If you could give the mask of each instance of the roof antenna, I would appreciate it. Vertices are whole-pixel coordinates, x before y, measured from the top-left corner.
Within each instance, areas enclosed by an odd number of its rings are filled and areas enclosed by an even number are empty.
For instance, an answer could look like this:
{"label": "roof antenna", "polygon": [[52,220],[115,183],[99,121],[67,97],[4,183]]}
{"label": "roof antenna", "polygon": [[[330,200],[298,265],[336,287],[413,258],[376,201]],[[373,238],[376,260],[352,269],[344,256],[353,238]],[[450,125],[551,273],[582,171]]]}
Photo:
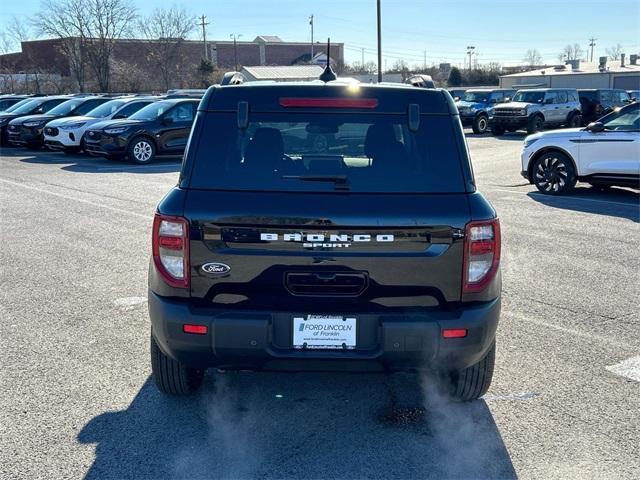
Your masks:
{"label": "roof antenna", "polygon": [[337,79],[335,72],[331,69],[330,58],[330,38],[328,38],[327,45],[327,64],[325,69],[318,79],[326,83],[326,82],[333,81]]}

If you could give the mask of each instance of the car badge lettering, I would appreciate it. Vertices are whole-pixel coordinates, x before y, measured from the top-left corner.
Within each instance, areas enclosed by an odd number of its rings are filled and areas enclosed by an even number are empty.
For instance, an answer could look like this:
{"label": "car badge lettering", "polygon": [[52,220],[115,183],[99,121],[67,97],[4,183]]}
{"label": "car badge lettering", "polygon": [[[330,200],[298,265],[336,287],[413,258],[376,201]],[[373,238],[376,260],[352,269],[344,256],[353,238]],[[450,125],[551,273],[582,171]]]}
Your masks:
{"label": "car badge lettering", "polygon": [[348,248],[354,243],[368,243],[375,242],[382,243],[395,241],[395,236],[392,234],[379,234],[375,235],[367,234],[330,234],[326,233],[287,233],[282,235],[275,233],[260,233],[260,240],[264,242],[271,242],[281,240],[285,242],[295,242],[302,243],[304,248]]}
{"label": "car badge lettering", "polygon": [[201,266],[202,271],[208,274],[220,275],[228,273],[231,269],[229,266],[223,263],[212,262],[205,264]]}

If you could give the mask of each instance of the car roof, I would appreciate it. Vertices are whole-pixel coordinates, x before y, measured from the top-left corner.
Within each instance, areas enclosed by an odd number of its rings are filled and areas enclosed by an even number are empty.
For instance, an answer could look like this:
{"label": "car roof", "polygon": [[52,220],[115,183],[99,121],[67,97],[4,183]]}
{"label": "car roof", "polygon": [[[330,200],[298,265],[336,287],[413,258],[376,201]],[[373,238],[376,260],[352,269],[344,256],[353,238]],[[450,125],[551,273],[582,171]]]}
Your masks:
{"label": "car roof", "polygon": [[[209,111],[238,111],[238,102],[247,102],[250,110],[254,111],[291,113],[298,112],[330,113],[334,112],[347,113],[390,113],[407,114],[408,104],[418,104],[421,113],[458,114],[450,95],[444,95],[445,89],[424,88],[405,84],[364,84],[349,82],[325,82],[314,80],[302,82],[250,82],[238,85],[220,86],[216,85],[210,87],[200,103],[200,110]],[[375,100],[375,106],[362,107],[352,106],[347,107],[298,105],[294,107],[282,105],[282,98],[309,99],[317,99],[326,98],[346,100],[368,99]]]}
{"label": "car roof", "polygon": [[159,98],[158,101],[161,101],[167,103],[175,104],[179,103],[184,102],[198,103],[201,100],[196,98],[190,97],[182,97],[178,98]]}

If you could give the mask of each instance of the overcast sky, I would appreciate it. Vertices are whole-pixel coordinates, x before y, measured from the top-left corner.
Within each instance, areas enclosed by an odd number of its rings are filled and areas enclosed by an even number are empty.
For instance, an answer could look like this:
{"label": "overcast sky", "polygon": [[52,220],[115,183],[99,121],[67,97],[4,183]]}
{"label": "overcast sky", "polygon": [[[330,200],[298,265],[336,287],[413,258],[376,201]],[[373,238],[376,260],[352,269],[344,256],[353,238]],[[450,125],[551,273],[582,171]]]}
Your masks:
{"label": "overcast sky", "polygon": [[[433,0],[382,0],[383,22],[383,53],[390,67],[400,57],[410,63],[422,64],[425,56],[428,64],[443,62],[462,63],[467,45],[475,45],[479,63],[497,62],[507,65],[520,62],[528,48],[539,49],[545,62],[556,63],[559,51],[568,43],[578,43],[587,51],[590,36],[597,38],[593,59],[605,54],[605,48],[621,43],[627,55],[640,51],[640,0],[583,0],[491,1],[463,0],[455,1]],[[179,2],[172,0],[128,0],[136,5],[142,15],[148,14],[156,7],[183,6],[195,15],[205,14],[209,22],[208,39],[227,40],[231,33],[242,34],[241,40],[250,40],[259,35],[277,35],[288,41],[310,41],[309,14],[315,15],[315,39],[323,41],[329,36],[335,41],[345,43],[345,54],[348,61],[359,61],[364,47],[366,61],[375,60],[376,36],[375,24],[376,14],[376,0],[194,0]],[[4,28],[13,16],[25,21],[38,12],[41,0],[19,0],[5,3],[0,10],[0,28]],[[194,38],[199,38],[199,31],[194,31]]]}

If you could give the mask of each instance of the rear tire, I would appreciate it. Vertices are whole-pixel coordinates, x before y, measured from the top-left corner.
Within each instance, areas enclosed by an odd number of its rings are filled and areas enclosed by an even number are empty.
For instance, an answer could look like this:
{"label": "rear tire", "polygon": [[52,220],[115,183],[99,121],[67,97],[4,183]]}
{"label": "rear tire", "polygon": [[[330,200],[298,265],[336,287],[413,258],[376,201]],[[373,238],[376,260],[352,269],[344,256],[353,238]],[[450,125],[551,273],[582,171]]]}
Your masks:
{"label": "rear tire", "polygon": [[494,370],[495,360],[495,341],[485,356],[477,363],[464,369],[442,373],[440,381],[446,392],[453,400],[464,402],[478,399],[484,395],[488,390],[491,383]]}
{"label": "rear tire", "polygon": [[493,135],[496,136],[500,136],[504,134],[505,132],[505,127],[504,127],[500,125],[492,125],[490,128]]}
{"label": "rear tire", "polygon": [[544,122],[542,117],[539,115],[535,115],[528,121],[527,126],[527,133],[532,134],[537,132],[541,130]]}
{"label": "rear tire", "polygon": [[488,118],[483,114],[477,116],[474,120],[472,125],[472,129],[475,134],[484,134],[488,129],[489,123]]}
{"label": "rear tire", "polygon": [[571,115],[568,121],[568,127],[571,128],[579,128],[582,124],[582,117],[580,114],[576,113],[572,115]]}
{"label": "rear tire", "polygon": [[159,347],[152,333],[150,346],[152,373],[157,387],[162,393],[173,395],[189,395],[195,392],[201,387],[204,378],[205,370],[190,368],[171,358],[164,354]]}

